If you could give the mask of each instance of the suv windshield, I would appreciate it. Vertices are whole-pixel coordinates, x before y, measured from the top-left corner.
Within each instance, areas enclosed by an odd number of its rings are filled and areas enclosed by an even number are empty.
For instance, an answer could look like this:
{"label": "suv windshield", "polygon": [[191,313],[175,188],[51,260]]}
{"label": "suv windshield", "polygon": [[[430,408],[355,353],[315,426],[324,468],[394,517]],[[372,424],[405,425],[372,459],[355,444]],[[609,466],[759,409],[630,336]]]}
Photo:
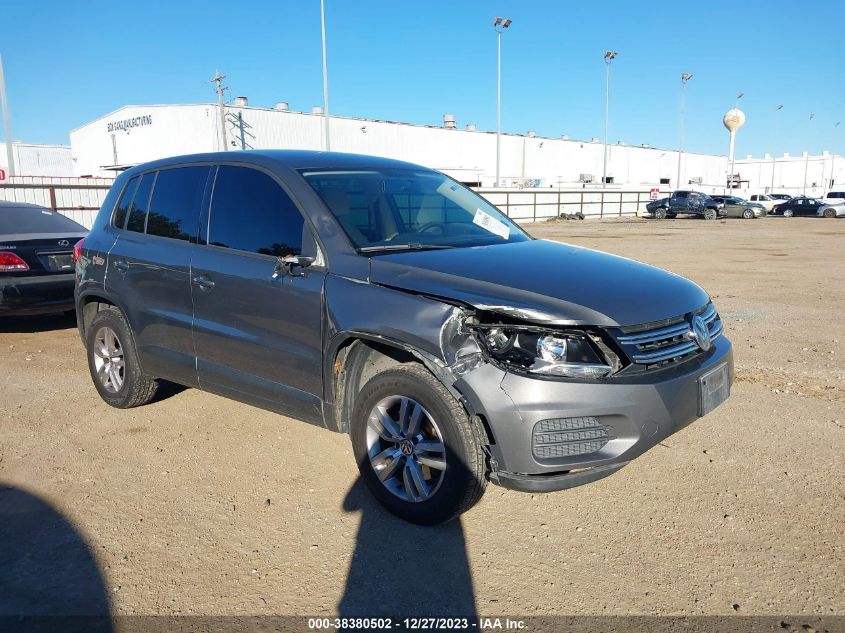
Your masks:
{"label": "suv windshield", "polygon": [[388,168],[371,170],[309,170],[301,174],[336,217],[353,244],[361,252],[370,252],[478,246],[526,241],[530,238],[514,223],[482,198],[446,176],[435,172]]}

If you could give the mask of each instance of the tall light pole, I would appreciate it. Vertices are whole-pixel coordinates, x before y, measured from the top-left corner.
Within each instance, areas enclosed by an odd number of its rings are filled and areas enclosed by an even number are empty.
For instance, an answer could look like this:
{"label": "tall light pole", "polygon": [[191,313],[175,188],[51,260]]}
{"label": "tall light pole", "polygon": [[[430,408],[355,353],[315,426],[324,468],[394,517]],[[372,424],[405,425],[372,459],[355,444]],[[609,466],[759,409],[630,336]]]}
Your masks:
{"label": "tall light pole", "polygon": [[[783,109],[783,105],[781,104],[776,107],[775,120],[775,146],[777,151],[777,147],[779,132],[779,117],[778,113]],[[769,193],[773,193],[775,178],[776,156],[776,150],[772,155],[773,157],[772,170],[771,185]]]}
{"label": "tall light pole", "polygon": [[606,67],[605,115],[605,137],[604,150],[603,169],[602,186],[606,189],[607,179],[608,144],[609,142],[609,94],[610,66],[612,61],[618,54],[617,52],[608,50],[603,55]]}
{"label": "tall light pole", "polygon": [[[805,153],[805,164],[804,181],[802,191],[802,195],[806,195],[807,179],[808,174],[809,154],[809,148]],[[815,115],[814,113],[810,113],[809,120],[810,122],[814,119]],[[808,126],[808,132],[809,130],[809,124]]]}
{"label": "tall light pole", "polygon": [[496,179],[495,186],[500,187],[500,145],[501,123],[501,38],[503,31],[511,25],[512,20],[496,16],[494,20],[494,29],[497,33],[497,121],[496,144]]}
{"label": "tall light pole", "polygon": [[3,116],[4,133],[8,167],[10,177],[16,174],[14,159],[9,111],[5,85],[5,81],[2,60],[2,56],[0,56],[0,110],[2,110]]}
{"label": "tall light pole", "polygon": [[680,109],[680,132],[679,147],[676,189],[681,187],[681,178],[682,160],[684,148],[685,124],[684,120],[685,108],[685,91],[687,82],[693,77],[693,73],[684,72],[681,76],[681,80],[682,84],[681,88]]}
{"label": "tall light pole", "polygon": [[322,48],[322,67],[323,79],[324,107],[323,111],[325,136],[325,149],[329,152],[331,148],[330,143],[329,104],[328,97],[327,57],[326,52],[325,6],[325,0],[321,0],[321,26]]}
{"label": "tall light pole", "polygon": [[[836,155],[835,145],[831,159],[831,172],[829,182],[829,189],[832,189],[835,183],[835,176],[834,172]],[[840,126],[840,122],[838,120],[834,125],[834,129],[836,129]]]}

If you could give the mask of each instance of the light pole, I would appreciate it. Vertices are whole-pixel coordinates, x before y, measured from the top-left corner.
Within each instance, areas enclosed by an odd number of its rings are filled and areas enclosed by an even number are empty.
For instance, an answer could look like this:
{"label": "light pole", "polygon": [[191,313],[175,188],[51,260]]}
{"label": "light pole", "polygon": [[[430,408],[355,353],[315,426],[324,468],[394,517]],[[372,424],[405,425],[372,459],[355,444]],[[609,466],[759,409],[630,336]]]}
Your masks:
{"label": "light pole", "polygon": [[[779,118],[778,113],[782,110],[783,106],[782,104],[776,107],[775,120],[775,147],[777,151],[777,145],[779,133]],[[771,185],[769,193],[773,193],[775,178],[776,156],[776,150],[773,155],[772,172],[771,181]]]}
{"label": "light pole", "polygon": [[685,104],[685,91],[687,82],[693,77],[693,73],[684,72],[681,76],[682,85],[681,88],[680,111],[680,131],[677,178],[676,185],[676,189],[681,187],[681,175],[683,151],[685,130],[684,124]]}
{"label": "light pole", "polygon": [[328,86],[327,67],[326,42],[325,15],[325,0],[321,0],[321,26],[322,48],[322,68],[323,80],[324,102],[324,113],[325,147],[328,152],[331,148],[330,144]]}
{"label": "light pole", "polygon": [[9,176],[15,176],[16,172],[14,158],[11,129],[9,108],[6,93],[4,73],[3,69],[2,56],[0,56],[0,111],[2,109],[4,133],[7,157],[8,170]]}
{"label": "light pole", "polygon": [[[805,164],[804,181],[802,191],[802,195],[806,195],[807,179],[808,174],[809,154],[809,149],[805,153]],[[814,113],[810,113],[809,120],[810,122],[814,119],[815,115]],[[809,124],[808,126],[808,132],[809,130]]]}
{"label": "light pole", "polygon": [[603,55],[606,67],[605,116],[605,137],[604,150],[603,169],[602,186],[606,189],[607,179],[607,171],[609,132],[609,94],[610,66],[612,61],[618,54],[617,52],[608,50]]}
{"label": "light pole", "polygon": [[[829,189],[832,189],[835,183],[835,174],[834,174],[836,154],[835,145],[831,159],[831,172],[829,182]],[[834,129],[836,129],[840,126],[840,122],[838,120],[834,125]]]}
{"label": "light pole", "polygon": [[494,29],[497,33],[497,121],[496,144],[496,187],[500,187],[500,145],[501,123],[501,38],[503,31],[511,25],[512,20],[496,16],[494,20]]}

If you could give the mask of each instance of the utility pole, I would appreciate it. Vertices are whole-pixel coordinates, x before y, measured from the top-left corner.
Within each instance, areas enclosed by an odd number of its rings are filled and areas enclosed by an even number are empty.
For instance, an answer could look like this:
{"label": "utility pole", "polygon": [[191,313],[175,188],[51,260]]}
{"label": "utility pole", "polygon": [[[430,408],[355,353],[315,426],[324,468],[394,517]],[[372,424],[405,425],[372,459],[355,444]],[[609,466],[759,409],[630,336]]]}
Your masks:
{"label": "utility pole", "polygon": [[500,187],[500,147],[501,125],[501,37],[504,30],[508,28],[513,20],[497,16],[494,21],[494,29],[497,33],[497,120],[496,143],[496,158],[495,187]]}
{"label": "utility pole", "polygon": [[606,67],[605,113],[605,136],[603,166],[602,189],[606,188],[607,182],[608,146],[609,140],[609,95],[610,73],[610,66],[612,61],[619,54],[615,51],[605,51],[604,56],[604,60]]}
{"label": "utility pole", "polygon": [[5,142],[8,166],[8,173],[10,177],[16,174],[12,142],[12,137],[10,120],[10,116],[6,91],[5,82],[2,59],[2,55],[0,55],[0,108],[3,112],[3,118]]}
{"label": "utility pole", "polygon": [[[802,195],[806,195],[807,181],[808,174],[809,154],[809,148],[805,153],[805,160],[804,181],[802,191]],[[814,119],[815,115],[814,113],[810,113],[809,120],[810,122]]]}
{"label": "utility pole", "polygon": [[327,60],[326,47],[325,12],[325,1],[321,0],[321,23],[322,45],[322,64],[323,80],[324,102],[323,117],[324,115],[325,143],[326,152],[331,150],[330,139],[329,105],[328,92]]}
{"label": "utility pole", "polygon": [[680,113],[680,138],[678,160],[678,167],[677,174],[676,189],[681,187],[681,172],[684,147],[685,125],[684,117],[685,111],[685,91],[687,82],[693,77],[693,73],[684,72],[681,76],[682,85],[681,90]]}
{"label": "utility pole", "polygon": [[[775,146],[777,150],[779,131],[779,117],[778,113],[782,110],[783,106],[782,103],[776,107],[775,118]],[[775,179],[776,157],[776,151],[773,155],[772,168],[771,185],[769,193],[772,193],[774,189]]]}
{"label": "utility pole", "polygon": [[222,151],[228,151],[228,146],[225,122],[225,113],[224,92],[226,89],[222,83],[225,76],[220,75],[219,69],[215,71],[215,75],[210,82],[212,83],[216,83],[216,92],[218,96],[219,110],[220,137],[222,144]]}

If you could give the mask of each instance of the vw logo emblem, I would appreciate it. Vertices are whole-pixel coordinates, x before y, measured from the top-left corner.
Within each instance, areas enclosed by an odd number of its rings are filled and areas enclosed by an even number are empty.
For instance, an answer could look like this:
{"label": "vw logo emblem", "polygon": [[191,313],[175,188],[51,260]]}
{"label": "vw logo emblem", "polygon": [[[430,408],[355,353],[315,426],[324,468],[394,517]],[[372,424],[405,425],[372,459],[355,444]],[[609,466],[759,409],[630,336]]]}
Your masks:
{"label": "vw logo emblem", "polygon": [[413,444],[407,440],[403,440],[400,445],[400,450],[403,455],[410,456],[413,452]]}
{"label": "vw logo emblem", "polygon": [[701,350],[705,352],[709,350],[711,346],[711,340],[710,333],[703,319],[699,315],[694,315],[691,320],[691,329],[688,335],[692,340],[694,340]]}
{"label": "vw logo emblem", "polygon": [[69,245],[69,241],[67,240],[59,240],[58,243],[59,246],[67,246]]}

